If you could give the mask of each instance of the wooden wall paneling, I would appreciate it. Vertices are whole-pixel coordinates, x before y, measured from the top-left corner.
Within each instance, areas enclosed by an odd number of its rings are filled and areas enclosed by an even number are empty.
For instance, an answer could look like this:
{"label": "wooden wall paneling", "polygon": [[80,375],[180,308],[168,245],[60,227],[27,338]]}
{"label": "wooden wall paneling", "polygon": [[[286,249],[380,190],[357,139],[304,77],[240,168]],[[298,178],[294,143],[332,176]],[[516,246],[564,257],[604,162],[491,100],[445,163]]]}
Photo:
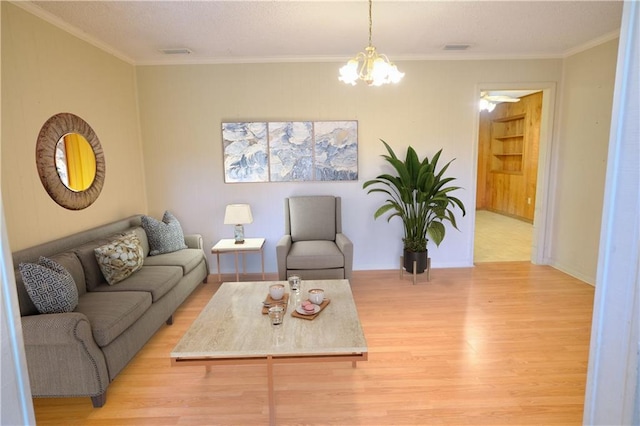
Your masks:
{"label": "wooden wall paneling", "polygon": [[[477,208],[483,208],[529,221],[533,221],[535,206],[541,112],[542,104],[542,91],[522,98],[518,103],[499,103],[491,114],[481,114],[480,144],[479,155],[487,156],[478,160],[479,170],[478,194],[485,193],[483,198],[478,197]],[[486,177],[482,182],[481,164]],[[509,139],[510,134],[516,136]],[[521,152],[522,156],[517,155]]]}
{"label": "wooden wall paneling", "polygon": [[478,156],[477,175],[476,210],[486,209],[488,206],[488,200],[489,196],[487,192],[489,175],[488,170],[489,170],[490,152],[490,124],[491,122],[489,113],[485,111],[480,113],[479,124]]}

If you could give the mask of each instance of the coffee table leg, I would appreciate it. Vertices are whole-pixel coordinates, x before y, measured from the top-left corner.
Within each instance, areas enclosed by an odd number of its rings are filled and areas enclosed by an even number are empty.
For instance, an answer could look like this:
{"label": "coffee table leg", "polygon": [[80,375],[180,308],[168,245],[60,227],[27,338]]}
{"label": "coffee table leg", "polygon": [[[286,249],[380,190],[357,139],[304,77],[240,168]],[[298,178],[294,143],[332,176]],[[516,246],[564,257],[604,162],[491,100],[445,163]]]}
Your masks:
{"label": "coffee table leg", "polygon": [[273,366],[272,357],[268,355],[267,360],[267,365],[268,387],[269,413],[269,424],[272,426],[276,426],[275,415],[276,417],[275,408],[275,400],[273,378]]}

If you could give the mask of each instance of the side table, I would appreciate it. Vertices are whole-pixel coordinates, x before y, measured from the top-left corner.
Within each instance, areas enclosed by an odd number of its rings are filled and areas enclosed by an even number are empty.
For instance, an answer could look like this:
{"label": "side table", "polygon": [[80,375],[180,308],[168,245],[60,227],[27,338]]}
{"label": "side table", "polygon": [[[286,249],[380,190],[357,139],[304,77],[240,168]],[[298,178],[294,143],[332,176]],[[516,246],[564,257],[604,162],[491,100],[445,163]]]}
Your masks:
{"label": "side table", "polygon": [[262,276],[262,280],[265,280],[264,261],[264,254],[263,247],[265,242],[265,238],[245,238],[244,243],[242,244],[235,244],[235,239],[221,239],[212,247],[211,252],[217,256],[217,261],[218,281],[221,281],[220,260],[220,254],[229,253],[235,253],[235,259],[236,281],[239,281],[239,271],[238,258],[240,253],[242,253],[243,261],[243,274],[246,274],[246,258],[245,256],[247,252],[259,252],[261,256]]}

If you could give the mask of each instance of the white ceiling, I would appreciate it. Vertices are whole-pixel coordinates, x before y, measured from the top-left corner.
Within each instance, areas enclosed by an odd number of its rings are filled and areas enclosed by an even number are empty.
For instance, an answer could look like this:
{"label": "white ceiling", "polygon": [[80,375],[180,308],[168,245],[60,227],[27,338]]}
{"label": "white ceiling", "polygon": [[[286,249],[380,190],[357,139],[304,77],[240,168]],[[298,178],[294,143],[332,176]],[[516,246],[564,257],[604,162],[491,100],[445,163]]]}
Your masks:
{"label": "white ceiling", "polygon": [[[368,41],[368,1],[273,1],[184,1],[24,1],[17,4],[134,64],[256,62],[344,60],[364,49]],[[620,28],[622,1],[612,1],[405,1],[376,0],[373,4],[373,45],[395,62],[414,59],[521,58],[561,57],[616,36]],[[190,48],[194,53],[187,55],[164,55],[161,48]],[[443,51],[444,44],[471,44],[465,52]]]}

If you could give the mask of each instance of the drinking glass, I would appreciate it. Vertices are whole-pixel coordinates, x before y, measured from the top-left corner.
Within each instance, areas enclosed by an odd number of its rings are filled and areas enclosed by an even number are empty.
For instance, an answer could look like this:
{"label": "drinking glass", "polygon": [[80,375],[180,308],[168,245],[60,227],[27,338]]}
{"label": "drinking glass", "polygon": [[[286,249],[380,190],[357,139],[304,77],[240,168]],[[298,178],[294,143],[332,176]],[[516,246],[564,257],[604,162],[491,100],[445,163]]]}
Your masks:
{"label": "drinking glass", "polygon": [[284,317],[284,307],[280,305],[275,305],[277,306],[273,306],[268,309],[268,313],[271,323],[273,327],[277,327],[281,325],[283,321]]}
{"label": "drinking glass", "polygon": [[290,290],[296,292],[300,290],[300,286],[301,280],[300,276],[296,275],[293,275],[289,276],[288,281],[290,286]]}

